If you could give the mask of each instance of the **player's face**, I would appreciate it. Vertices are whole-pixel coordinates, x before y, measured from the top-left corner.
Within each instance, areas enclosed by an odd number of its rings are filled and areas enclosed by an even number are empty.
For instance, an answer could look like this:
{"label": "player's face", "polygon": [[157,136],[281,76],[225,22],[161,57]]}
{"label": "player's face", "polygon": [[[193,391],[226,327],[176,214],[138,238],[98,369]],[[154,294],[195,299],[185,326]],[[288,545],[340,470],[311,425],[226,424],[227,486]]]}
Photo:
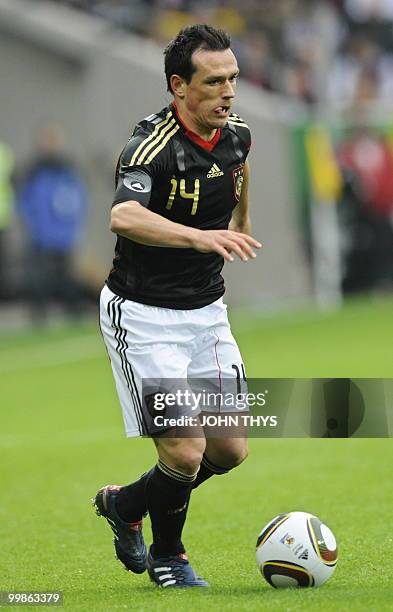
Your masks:
{"label": "player's face", "polygon": [[193,129],[192,123],[199,129],[195,130],[202,134],[224,126],[227,120],[236,88],[236,81],[239,71],[236,59],[232,51],[229,49],[222,51],[199,50],[195,51],[192,57],[192,61],[196,69],[192,76],[190,83],[184,85],[183,109],[191,129]]}

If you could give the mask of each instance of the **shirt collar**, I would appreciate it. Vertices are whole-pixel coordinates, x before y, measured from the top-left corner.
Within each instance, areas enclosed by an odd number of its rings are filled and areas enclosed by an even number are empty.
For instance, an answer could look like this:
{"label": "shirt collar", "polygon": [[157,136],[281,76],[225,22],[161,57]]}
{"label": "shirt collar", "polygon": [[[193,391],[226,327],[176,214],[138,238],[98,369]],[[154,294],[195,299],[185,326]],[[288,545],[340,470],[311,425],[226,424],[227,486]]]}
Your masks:
{"label": "shirt collar", "polygon": [[209,142],[188,128],[179,116],[177,107],[175,102],[171,104],[172,110],[173,108],[175,118],[180,125],[183,129],[186,136],[192,141],[203,148],[210,152],[213,150],[220,139],[221,135],[221,128],[217,128],[214,136]]}

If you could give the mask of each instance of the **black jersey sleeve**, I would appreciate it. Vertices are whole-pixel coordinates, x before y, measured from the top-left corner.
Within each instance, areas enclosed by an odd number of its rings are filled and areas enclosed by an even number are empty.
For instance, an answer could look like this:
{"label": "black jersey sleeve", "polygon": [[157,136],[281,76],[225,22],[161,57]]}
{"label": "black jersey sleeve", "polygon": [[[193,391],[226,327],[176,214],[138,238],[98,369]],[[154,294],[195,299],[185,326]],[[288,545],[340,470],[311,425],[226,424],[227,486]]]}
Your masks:
{"label": "black jersey sleeve", "polygon": [[115,194],[115,198],[113,202],[113,206],[119,203],[130,200],[138,202],[144,206],[148,207],[150,200],[152,185],[152,177],[147,170],[136,167],[130,167],[119,173]]}
{"label": "black jersey sleeve", "polygon": [[122,202],[130,200],[139,202],[143,206],[148,207],[153,186],[166,172],[169,162],[168,149],[160,151],[157,144],[151,129],[146,125],[142,127],[137,125],[133,135],[122,152],[117,165],[116,174],[116,179],[115,194],[112,206]]}

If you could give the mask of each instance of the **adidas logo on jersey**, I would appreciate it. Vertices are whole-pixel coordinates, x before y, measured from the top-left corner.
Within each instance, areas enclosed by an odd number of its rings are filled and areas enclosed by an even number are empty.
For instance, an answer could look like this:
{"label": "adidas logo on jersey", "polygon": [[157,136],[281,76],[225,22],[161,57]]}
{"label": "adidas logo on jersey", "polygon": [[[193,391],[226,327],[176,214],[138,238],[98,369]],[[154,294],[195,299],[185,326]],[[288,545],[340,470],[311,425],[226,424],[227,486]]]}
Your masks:
{"label": "adidas logo on jersey", "polygon": [[220,169],[217,164],[214,163],[207,175],[207,178],[213,178],[221,176],[225,175],[224,174],[224,172],[220,170]]}

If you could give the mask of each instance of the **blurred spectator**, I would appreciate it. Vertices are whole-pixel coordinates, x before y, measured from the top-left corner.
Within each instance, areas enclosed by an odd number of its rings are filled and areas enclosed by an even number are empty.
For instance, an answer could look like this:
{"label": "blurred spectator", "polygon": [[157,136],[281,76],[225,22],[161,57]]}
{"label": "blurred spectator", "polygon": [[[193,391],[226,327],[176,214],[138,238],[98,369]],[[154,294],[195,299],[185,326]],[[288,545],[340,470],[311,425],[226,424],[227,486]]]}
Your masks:
{"label": "blurred spectator", "polygon": [[307,102],[316,102],[326,97],[326,78],[340,43],[343,38],[345,30],[334,7],[327,2],[319,0],[312,1],[294,2],[290,13],[282,24],[284,64],[287,74],[283,81],[283,92],[295,95]]}
{"label": "blurred spectator", "polygon": [[371,288],[393,288],[393,226],[391,222],[393,218],[393,147],[384,138],[368,129],[359,127],[355,130],[342,142],[338,152],[338,157],[345,182],[345,196],[339,210],[344,231],[344,257],[346,265],[343,287],[345,291],[359,291]]}
{"label": "blurred spectator", "polygon": [[369,102],[376,99],[385,99],[393,94],[393,77],[390,71],[393,63],[391,54],[384,53],[379,45],[362,36],[352,38],[348,49],[337,56],[329,79],[329,98],[332,103],[340,103],[346,106],[356,105],[361,102]]}
{"label": "blurred spectator", "polygon": [[268,35],[261,31],[253,30],[245,35],[238,47],[234,46],[237,54],[241,75],[251,82],[268,90],[273,90],[277,89],[275,70],[275,62],[271,44]]}
{"label": "blurred spectator", "polygon": [[353,20],[360,22],[366,22],[370,20],[381,21],[387,20],[389,21],[393,21],[393,0],[345,0],[345,7],[348,14]]}
{"label": "blurred spectator", "polygon": [[300,100],[307,104],[313,104],[317,101],[316,94],[312,77],[312,68],[308,62],[299,60],[293,60],[287,64],[282,74],[283,82],[283,89],[287,96],[299,99]]}
{"label": "blurred spectator", "polygon": [[85,223],[88,204],[88,194],[84,183],[77,169],[64,153],[64,137],[62,129],[56,125],[47,125],[38,132],[37,148],[29,167],[24,176],[18,192],[18,211],[24,223],[29,244],[27,253],[26,270],[28,274],[27,283],[34,322],[39,323],[45,322],[48,307],[52,301],[58,302],[65,308],[67,313],[73,316],[80,314],[83,304],[82,289],[74,274],[72,257],[74,249],[81,238]]}
{"label": "blurred spectator", "polygon": [[6,232],[11,222],[11,213],[13,205],[13,191],[11,181],[14,163],[14,159],[12,151],[5,143],[0,143],[0,299],[7,297],[8,293],[5,280],[6,278],[5,272],[7,263],[6,258],[7,249],[6,246]]}

